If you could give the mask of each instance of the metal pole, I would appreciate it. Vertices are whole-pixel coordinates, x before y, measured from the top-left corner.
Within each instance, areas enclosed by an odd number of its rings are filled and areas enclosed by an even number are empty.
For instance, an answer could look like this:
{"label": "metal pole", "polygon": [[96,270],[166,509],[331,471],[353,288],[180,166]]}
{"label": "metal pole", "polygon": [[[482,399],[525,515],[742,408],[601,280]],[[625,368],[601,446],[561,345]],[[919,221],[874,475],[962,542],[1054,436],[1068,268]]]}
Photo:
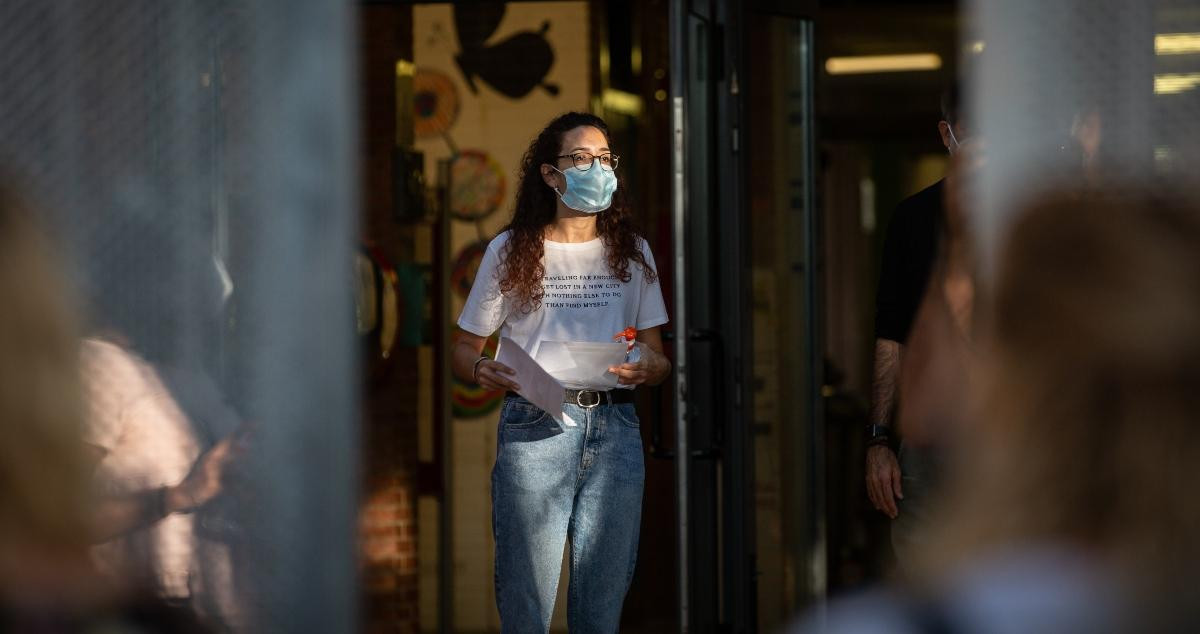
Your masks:
{"label": "metal pole", "polygon": [[687,354],[687,299],[685,209],[685,152],[684,141],[685,119],[684,98],[687,74],[686,9],[683,0],[671,0],[669,11],[671,66],[672,194],[675,289],[675,344],[676,480],[677,502],[679,622],[680,632],[689,632],[689,551],[688,474],[690,458],[688,443],[687,381],[688,377]]}
{"label": "metal pole", "polygon": [[825,425],[824,406],[821,389],[824,382],[823,312],[820,265],[821,227],[815,196],[816,163],[815,152],[815,118],[813,110],[814,62],[813,56],[814,28],[811,19],[800,22],[800,41],[799,60],[801,65],[803,93],[803,124],[805,129],[803,155],[805,189],[804,194],[804,220],[805,248],[804,253],[806,321],[805,341],[809,370],[809,409],[808,416],[811,432],[809,451],[811,508],[809,568],[809,599],[813,601],[818,619],[824,619],[824,599],[827,589]]}
{"label": "metal pole", "polygon": [[[451,390],[452,378],[450,366],[451,337],[449,328],[444,326],[450,305],[449,285],[440,279],[437,292],[438,312],[437,328],[439,335],[437,342],[442,357],[438,365],[439,378],[436,383],[441,435],[440,455],[442,487],[438,523],[438,548],[439,568],[438,591],[439,631],[443,633],[455,631],[454,614],[454,595],[453,492],[453,419],[451,403]],[[434,229],[437,270],[448,271],[450,242],[449,197],[451,175],[450,160],[443,159],[438,162],[438,206]]]}

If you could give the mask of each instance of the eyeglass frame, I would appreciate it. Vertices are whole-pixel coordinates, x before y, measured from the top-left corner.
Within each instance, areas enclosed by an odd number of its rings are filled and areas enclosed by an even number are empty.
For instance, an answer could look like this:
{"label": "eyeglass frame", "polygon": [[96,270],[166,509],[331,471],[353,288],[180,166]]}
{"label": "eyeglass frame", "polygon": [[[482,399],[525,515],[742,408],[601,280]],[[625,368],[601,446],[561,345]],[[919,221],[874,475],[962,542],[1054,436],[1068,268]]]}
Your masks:
{"label": "eyeglass frame", "polygon": [[[611,171],[615,171],[619,163],[619,155],[611,152],[607,152],[599,155],[594,155],[588,152],[578,152],[570,154],[556,156],[555,159],[571,158],[575,168],[581,171],[588,171],[594,166],[596,159],[602,159],[605,155],[609,156],[612,164]],[[591,160],[586,162],[587,167],[581,167],[574,158],[575,154],[591,156]],[[605,169],[602,161],[600,169]]]}

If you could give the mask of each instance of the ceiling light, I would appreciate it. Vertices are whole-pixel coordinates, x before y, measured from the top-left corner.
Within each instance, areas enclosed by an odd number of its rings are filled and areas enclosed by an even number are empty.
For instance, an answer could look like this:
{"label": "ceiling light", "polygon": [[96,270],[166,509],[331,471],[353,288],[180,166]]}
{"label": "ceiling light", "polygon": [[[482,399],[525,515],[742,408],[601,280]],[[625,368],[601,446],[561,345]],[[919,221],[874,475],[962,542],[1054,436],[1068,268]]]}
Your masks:
{"label": "ceiling light", "polygon": [[1160,55],[1174,55],[1200,53],[1200,33],[1175,33],[1171,34],[1159,34],[1155,36],[1155,54]]}
{"label": "ceiling light", "polygon": [[1154,78],[1154,93],[1158,95],[1178,94],[1200,86],[1200,73],[1178,73],[1174,74],[1157,74]]}
{"label": "ceiling light", "polygon": [[942,67],[942,59],[938,55],[931,53],[912,54],[842,57],[832,57],[827,59],[825,66],[827,72],[831,74],[858,74],[936,70]]}

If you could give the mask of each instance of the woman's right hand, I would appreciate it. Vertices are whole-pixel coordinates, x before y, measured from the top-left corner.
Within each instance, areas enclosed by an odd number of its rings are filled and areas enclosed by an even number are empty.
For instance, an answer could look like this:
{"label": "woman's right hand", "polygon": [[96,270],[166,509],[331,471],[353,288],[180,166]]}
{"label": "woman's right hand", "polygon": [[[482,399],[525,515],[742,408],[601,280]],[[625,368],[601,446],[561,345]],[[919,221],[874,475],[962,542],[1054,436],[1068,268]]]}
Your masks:
{"label": "woman's right hand", "polygon": [[503,364],[493,360],[488,359],[479,362],[476,373],[476,382],[484,388],[492,390],[505,390],[519,393],[521,386],[511,379],[516,376],[516,371]]}

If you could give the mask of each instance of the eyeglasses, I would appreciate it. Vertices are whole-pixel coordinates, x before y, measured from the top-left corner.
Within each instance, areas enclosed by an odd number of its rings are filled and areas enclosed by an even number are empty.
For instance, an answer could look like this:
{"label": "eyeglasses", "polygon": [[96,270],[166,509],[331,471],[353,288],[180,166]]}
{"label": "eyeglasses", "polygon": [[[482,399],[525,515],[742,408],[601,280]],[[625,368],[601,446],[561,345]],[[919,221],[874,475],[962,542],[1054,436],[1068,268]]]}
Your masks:
{"label": "eyeglasses", "polygon": [[600,159],[601,168],[611,171],[617,168],[619,160],[619,156],[611,153],[606,153],[596,156],[586,152],[576,152],[571,154],[558,156],[555,158],[571,158],[576,168],[581,171],[587,171],[592,167],[596,158]]}

